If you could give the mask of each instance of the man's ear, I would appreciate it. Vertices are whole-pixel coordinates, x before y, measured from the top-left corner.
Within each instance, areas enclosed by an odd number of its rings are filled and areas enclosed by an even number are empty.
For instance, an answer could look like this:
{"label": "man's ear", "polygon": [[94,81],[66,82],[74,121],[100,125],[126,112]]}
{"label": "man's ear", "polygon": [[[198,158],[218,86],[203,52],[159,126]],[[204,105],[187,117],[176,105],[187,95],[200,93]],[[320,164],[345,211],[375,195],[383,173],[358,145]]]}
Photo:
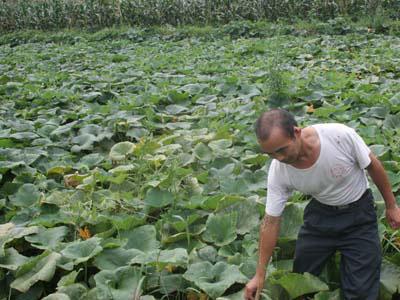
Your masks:
{"label": "man's ear", "polygon": [[294,134],[296,138],[300,137],[302,129],[302,128],[295,126],[294,129]]}

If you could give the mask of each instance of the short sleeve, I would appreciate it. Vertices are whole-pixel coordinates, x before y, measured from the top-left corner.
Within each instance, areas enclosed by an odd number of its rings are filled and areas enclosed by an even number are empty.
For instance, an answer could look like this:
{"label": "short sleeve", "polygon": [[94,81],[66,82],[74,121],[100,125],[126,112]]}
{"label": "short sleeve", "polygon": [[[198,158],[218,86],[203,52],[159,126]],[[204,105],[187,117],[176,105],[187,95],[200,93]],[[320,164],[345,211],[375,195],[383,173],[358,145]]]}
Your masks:
{"label": "short sleeve", "polygon": [[292,192],[288,187],[288,186],[284,179],[285,177],[279,167],[278,162],[274,160],[271,164],[269,169],[268,178],[267,191],[267,195],[265,211],[268,215],[273,216],[280,216],[283,212],[286,203]]}
{"label": "short sleeve", "polygon": [[353,153],[354,156],[357,162],[361,169],[364,169],[368,167],[368,166],[371,162],[371,160],[369,156],[371,152],[371,151],[362,138],[358,135],[354,129],[350,128],[349,129],[349,134],[350,136]]}

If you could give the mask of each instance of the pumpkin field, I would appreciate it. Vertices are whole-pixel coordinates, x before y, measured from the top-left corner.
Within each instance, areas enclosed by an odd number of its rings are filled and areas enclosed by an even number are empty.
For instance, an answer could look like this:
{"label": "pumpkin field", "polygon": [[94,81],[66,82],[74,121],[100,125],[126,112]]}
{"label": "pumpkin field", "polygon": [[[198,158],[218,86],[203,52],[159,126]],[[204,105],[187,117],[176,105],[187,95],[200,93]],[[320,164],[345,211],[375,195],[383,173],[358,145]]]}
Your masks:
{"label": "pumpkin field", "polygon": [[[18,38],[1,41],[0,53],[0,299],[91,300],[164,299],[241,299],[245,284],[254,276],[257,262],[259,224],[264,214],[268,168],[271,159],[260,151],[254,131],[254,123],[261,112],[273,107],[285,108],[293,113],[301,126],[324,122],[340,122],[356,129],[384,165],[398,201],[400,190],[400,36],[378,33],[366,27],[350,30],[342,24],[332,23],[323,25],[326,31],[291,30],[275,25],[273,34],[265,34],[248,22],[238,22],[212,29],[198,27],[166,28],[152,32],[148,29],[106,29],[93,33],[70,31],[39,33],[34,31]],[[294,192],[284,211],[279,241],[268,269],[262,299],[287,300],[307,295],[316,300],[339,300],[339,255],[332,259],[320,277],[292,273],[294,247],[308,197]],[[391,229],[384,217],[384,201],[375,186],[371,183],[377,207],[383,255],[380,300],[400,299],[400,231]],[[340,28],[330,34],[327,29]]]}

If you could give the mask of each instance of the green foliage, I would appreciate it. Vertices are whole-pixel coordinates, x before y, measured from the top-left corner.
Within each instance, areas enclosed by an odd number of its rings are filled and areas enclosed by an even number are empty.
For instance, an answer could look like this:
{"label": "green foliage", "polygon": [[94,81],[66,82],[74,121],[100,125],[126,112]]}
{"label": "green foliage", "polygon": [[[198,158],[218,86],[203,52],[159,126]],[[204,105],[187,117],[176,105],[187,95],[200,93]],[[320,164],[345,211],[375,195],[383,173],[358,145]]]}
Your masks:
{"label": "green foliage", "polygon": [[[49,33],[19,32],[12,36],[0,37],[0,96],[2,100],[0,119],[0,299],[102,299],[138,297],[180,299],[194,293],[227,299],[239,299],[245,282],[254,274],[257,262],[258,228],[264,208],[269,157],[259,151],[252,127],[257,116],[269,106],[283,107],[294,113],[302,126],[322,122],[343,122],[357,130],[385,165],[396,196],[400,189],[399,115],[400,111],[400,92],[397,78],[399,38],[393,35],[378,35],[368,31],[367,25],[347,25],[347,18],[337,18],[327,23],[298,23],[289,25],[240,21],[217,27],[110,28],[95,33],[66,31]],[[278,245],[268,271],[269,277],[263,294],[266,299],[285,299],[309,292],[316,293],[315,299],[336,299],[339,291],[330,291],[317,279],[290,273],[294,244],[307,200],[302,194],[295,194],[285,208]],[[382,299],[389,299],[398,290],[399,232],[391,229],[382,217],[379,227],[385,259],[382,276]],[[384,203],[376,192],[379,217],[383,215]],[[329,282],[334,288],[339,282]]]}
{"label": "green foliage", "polygon": [[190,266],[184,275],[184,278],[195,283],[195,284],[209,295],[214,298],[222,295],[226,289],[236,282],[246,283],[247,279],[244,275],[242,275],[237,266],[229,265],[223,262],[219,262],[213,265],[209,262],[199,262],[201,263],[196,263]]}
{"label": "green foliage", "polygon": [[130,299],[134,299],[141,295],[141,286],[144,278],[141,274],[140,269],[126,266],[113,270],[104,270],[95,275],[94,278],[97,288],[97,299],[102,300],[109,300],[113,299],[118,300]]}
{"label": "green foliage", "polygon": [[66,248],[61,251],[61,254],[65,257],[72,260],[75,265],[85,262],[95,256],[99,254],[103,249],[100,245],[100,239],[93,237],[95,238],[88,239],[84,241],[76,241],[67,245]]}
{"label": "green foliage", "polygon": [[220,215],[216,215],[212,214],[208,217],[206,225],[206,230],[203,236],[206,241],[212,242],[216,244],[217,246],[221,246],[229,244],[236,238],[236,233],[237,213],[233,212],[230,214]]}
{"label": "green foliage", "polygon": [[19,291],[23,293],[27,292],[31,286],[40,280],[43,281],[49,281],[53,278],[56,268],[57,263],[61,258],[61,254],[54,252],[46,251],[40,255],[32,258],[19,267],[16,276],[17,277],[10,285],[10,287]]}
{"label": "green foliage", "polygon": [[307,273],[303,274],[290,273],[282,276],[277,279],[273,278],[271,283],[281,285],[288,293],[291,299],[295,299],[300,296],[307,294],[323,291],[325,291],[329,289],[328,285],[316,277],[311,274]]}

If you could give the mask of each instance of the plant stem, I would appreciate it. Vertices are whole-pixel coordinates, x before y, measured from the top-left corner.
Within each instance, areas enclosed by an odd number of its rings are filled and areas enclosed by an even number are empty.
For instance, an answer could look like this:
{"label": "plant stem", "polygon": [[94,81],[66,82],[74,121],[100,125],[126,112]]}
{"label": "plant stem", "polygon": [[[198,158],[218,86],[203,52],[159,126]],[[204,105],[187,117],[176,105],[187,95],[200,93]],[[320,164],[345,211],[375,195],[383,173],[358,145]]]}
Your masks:
{"label": "plant stem", "polygon": [[85,271],[84,278],[85,283],[89,284],[88,283],[88,274],[87,261],[85,261],[84,266]]}

